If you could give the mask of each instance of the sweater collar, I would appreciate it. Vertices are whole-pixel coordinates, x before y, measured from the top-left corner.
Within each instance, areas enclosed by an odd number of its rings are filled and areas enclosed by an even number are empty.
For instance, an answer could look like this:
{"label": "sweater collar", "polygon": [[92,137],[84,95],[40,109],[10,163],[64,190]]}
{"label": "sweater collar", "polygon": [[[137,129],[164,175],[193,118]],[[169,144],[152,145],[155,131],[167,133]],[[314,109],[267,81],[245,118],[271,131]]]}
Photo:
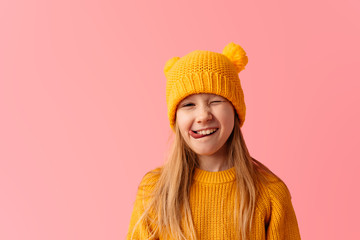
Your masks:
{"label": "sweater collar", "polygon": [[194,180],[199,182],[208,183],[223,183],[230,182],[235,180],[235,167],[230,168],[226,170],[216,172],[212,172],[200,169],[195,167],[194,176]]}

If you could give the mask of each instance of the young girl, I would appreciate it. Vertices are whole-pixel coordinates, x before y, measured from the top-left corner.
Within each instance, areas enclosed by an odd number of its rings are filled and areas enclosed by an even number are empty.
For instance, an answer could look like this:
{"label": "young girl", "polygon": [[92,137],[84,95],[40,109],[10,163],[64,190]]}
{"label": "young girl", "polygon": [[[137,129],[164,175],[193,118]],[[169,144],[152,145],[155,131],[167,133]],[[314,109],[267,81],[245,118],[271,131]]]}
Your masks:
{"label": "young girl", "polygon": [[166,77],[166,98],[170,125],[175,134],[168,158],[164,165],[145,174],[139,186],[130,222],[127,239],[177,239],[205,240],[222,239],[260,240],[265,239],[301,239],[296,216],[292,205],[290,192],[284,182],[261,163],[250,156],[240,129],[244,123],[246,110],[243,92],[238,74],[244,68],[248,61],[245,51],[238,44],[230,43],[224,49],[222,54],[209,51],[197,50],[182,57],[175,57],[167,61],[164,70]]}

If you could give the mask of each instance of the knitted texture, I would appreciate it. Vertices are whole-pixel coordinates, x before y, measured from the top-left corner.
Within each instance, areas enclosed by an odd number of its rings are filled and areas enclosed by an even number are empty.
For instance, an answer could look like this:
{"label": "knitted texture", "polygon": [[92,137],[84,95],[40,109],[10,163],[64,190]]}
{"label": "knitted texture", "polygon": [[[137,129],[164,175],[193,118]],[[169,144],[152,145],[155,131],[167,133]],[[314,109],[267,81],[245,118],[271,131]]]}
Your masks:
{"label": "knitted texture", "polygon": [[[210,172],[196,168],[193,178],[194,182],[191,187],[190,192],[190,205],[195,229],[199,240],[214,240],[235,239],[235,230],[233,225],[234,201],[236,188],[235,179],[235,168],[217,172]],[[250,240],[297,240],[301,239],[295,212],[292,204],[290,192],[284,182],[274,178],[271,183],[266,186],[260,186],[260,193],[256,205],[256,209],[253,221],[253,227],[250,236]],[[134,226],[142,212],[147,201],[142,201],[144,193],[150,193],[153,189],[158,177],[148,172],[141,181],[134,206],[126,239],[130,240],[132,231]],[[140,240],[146,239],[151,231],[155,226],[142,223],[136,230],[133,239]],[[166,238],[157,235],[155,239],[161,240]]]}
{"label": "knitted texture", "polygon": [[173,57],[167,61],[164,68],[164,72],[167,80],[166,85],[166,99],[168,110],[168,116],[172,130],[175,131],[174,126],[176,118],[176,113],[177,107],[181,100],[192,94],[203,93],[211,93],[219,95],[228,99],[233,105],[240,119],[240,128],[245,120],[246,109],[243,92],[238,74],[244,68],[248,61],[245,51],[238,45],[234,43],[230,43],[223,49],[223,53],[219,53],[203,50],[196,50],[182,57]]}

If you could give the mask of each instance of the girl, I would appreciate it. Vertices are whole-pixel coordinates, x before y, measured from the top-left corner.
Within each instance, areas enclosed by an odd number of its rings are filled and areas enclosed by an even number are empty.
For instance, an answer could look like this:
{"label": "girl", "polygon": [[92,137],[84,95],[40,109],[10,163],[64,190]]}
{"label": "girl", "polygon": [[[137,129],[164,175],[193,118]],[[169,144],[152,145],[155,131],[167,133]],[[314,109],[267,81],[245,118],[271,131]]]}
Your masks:
{"label": "girl", "polygon": [[285,183],[264,165],[250,156],[241,131],[245,118],[246,107],[238,73],[243,70],[248,61],[245,51],[238,44],[230,43],[224,49],[222,54],[208,51],[196,50],[182,57],[174,57],[166,62],[164,72],[167,80],[166,87],[166,97],[170,126],[175,133],[174,140],[167,159],[164,165],[145,174],[139,186],[130,222],[127,239],[174,239],[178,240],[187,239],[195,240],[226,239],[260,240],[265,239],[300,239],[298,224],[291,200],[291,195]]}

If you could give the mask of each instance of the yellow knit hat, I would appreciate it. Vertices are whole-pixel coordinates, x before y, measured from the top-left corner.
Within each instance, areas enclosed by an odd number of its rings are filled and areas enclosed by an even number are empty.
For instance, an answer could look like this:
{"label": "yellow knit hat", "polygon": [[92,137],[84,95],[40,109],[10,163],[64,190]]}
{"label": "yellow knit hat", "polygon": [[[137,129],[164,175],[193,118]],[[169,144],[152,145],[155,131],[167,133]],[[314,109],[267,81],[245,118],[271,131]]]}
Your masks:
{"label": "yellow knit hat", "polygon": [[170,121],[170,126],[174,132],[175,121],[175,117],[178,104],[185,98],[191,94],[204,93],[211,93],[219,95],[228,99],[233,105],[240,119],[240,128],[245,120],[246,106],[245,106],[243,90],[242,90],[238,73],[244,69],[248,61],[246,54],[242,47],[232,42],[223,49],[222,54],[214,52],[202,50],[196,50],[182,57],[173,57],[167,61],[164,68],[164,72],[167,80],[166,85],[166,99],[168,110],[168,117]]}

